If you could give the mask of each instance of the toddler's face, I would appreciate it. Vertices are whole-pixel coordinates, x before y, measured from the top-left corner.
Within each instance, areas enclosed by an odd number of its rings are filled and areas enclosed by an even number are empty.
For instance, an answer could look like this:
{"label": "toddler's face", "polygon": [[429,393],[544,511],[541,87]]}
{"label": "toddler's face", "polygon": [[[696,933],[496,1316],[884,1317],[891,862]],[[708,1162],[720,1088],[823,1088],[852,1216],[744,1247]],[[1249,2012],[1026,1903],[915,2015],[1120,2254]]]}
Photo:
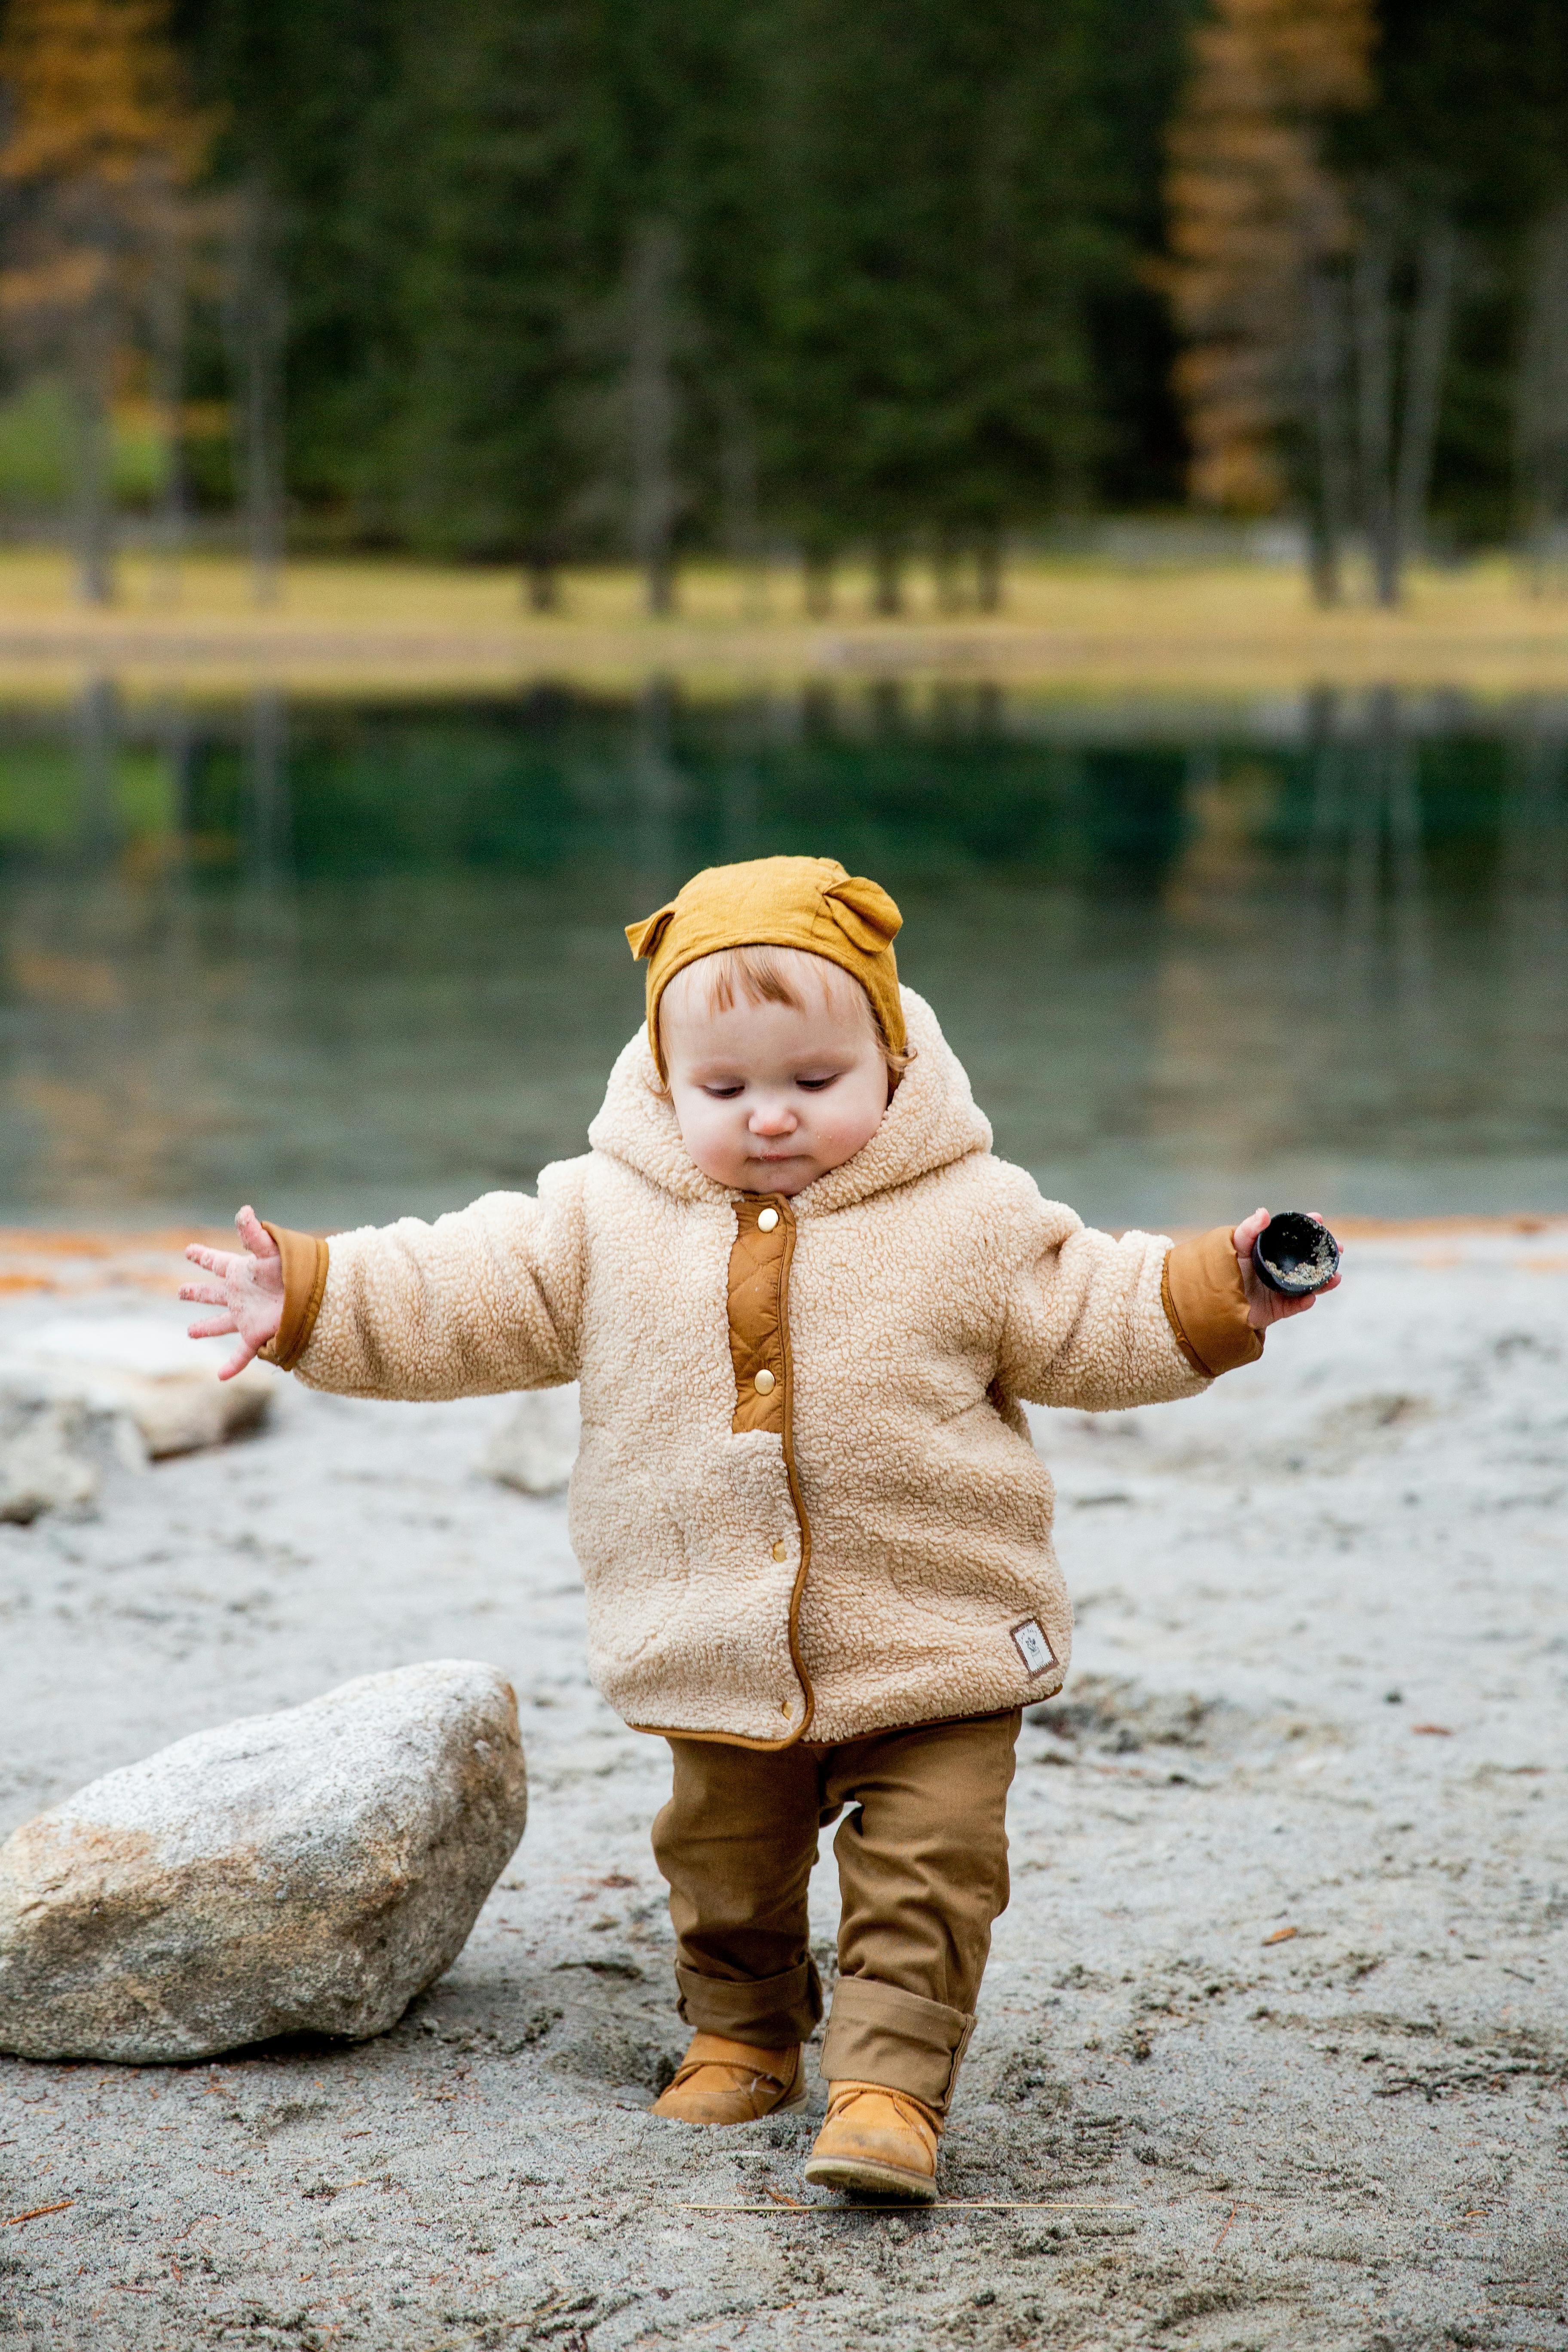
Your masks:
{"label": "toddler's face", "polygon": [[678,973],[660,1000],[660,1034],[671,1094],[684,1145],[701,1172],[730,1190],[792,1195],[853,1157],[876,1132],[888,1108],[889,1075],[868,1003],[857,982],[824,959],[811,958],[827,977],[804,984],[801,1004],[753,1003],[740,993],[727,1009],[711,1003],[700,961]]}

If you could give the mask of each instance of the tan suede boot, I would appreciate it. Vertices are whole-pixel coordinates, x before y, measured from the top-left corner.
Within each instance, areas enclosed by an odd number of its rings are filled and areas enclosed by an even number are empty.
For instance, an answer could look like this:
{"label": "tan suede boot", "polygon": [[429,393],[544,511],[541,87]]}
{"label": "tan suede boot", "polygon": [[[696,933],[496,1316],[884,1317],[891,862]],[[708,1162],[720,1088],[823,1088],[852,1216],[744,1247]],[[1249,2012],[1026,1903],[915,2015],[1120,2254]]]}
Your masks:
{"label": "tan suede boot", "polygon": [[749,2121],[802,2104],[806,2094],[800,2046],[778,2050],[763,2049],[700,2031],[692,2039],[682,2065],[650,2111],[654,2116],[696,2125],[728,2126]]}
{"label": "tan suede boot", "polygon": [[936,2158],[942,2120],[931,2107],[903,2091],[872,2084],[844,2080],[832,2083],[827,2114],[805,2168],[806,2180],[819,2186],[924,2202],[936,2200]]}

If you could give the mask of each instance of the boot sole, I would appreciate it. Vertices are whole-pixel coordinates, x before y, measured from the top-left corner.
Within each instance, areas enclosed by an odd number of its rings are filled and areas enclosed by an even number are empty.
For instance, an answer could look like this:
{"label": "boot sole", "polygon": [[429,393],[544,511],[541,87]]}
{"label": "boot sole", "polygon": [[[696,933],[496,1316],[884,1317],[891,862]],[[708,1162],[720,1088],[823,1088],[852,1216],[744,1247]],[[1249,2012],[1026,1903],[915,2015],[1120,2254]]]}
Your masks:
{"label": "boot sole", "polygon": [[805,2166],[805,2177],[811,2185],[922,2203],[934,2203],[939,2197],[935,2179],[869,2159],[811,2158]]}

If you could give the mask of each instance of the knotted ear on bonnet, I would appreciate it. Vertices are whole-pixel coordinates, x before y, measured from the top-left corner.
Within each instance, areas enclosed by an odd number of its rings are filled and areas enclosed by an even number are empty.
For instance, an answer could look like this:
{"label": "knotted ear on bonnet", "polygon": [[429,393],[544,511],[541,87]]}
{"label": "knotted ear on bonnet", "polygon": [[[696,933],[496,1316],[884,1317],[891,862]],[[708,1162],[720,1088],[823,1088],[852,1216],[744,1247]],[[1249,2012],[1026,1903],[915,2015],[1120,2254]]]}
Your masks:
{"label": "knotted ear on bonnet", "polygon": [[687,882],[676,898],[644,920],[626,927],[633,957],[647,961],[647,1016],[650,1045],[661,1076],[667,1076],[658,1037],[658,1006],[665,988],[679,971],[700,958],[730,949],[763,945],[800,949],[824,957],[851,974],[866,989],[886,1044],[894,1054],[906,1050],[906,1033],[892,943],[903,920],[893,899],[870,878],[851,876],[834,859],[779,856],[702,870]]}

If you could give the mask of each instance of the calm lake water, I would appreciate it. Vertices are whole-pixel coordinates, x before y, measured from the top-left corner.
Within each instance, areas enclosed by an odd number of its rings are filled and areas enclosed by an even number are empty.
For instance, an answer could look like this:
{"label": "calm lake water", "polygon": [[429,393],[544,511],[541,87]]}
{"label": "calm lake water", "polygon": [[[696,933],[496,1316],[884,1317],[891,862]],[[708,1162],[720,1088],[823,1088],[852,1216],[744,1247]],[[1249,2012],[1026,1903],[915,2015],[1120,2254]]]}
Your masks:
{"label": "calm lake water", "polygon": [[486,1187],[530,1184],[543,1161],[580,1150],[614,1054],[639,1022],[641,985],[622,933],[700,865],[776,851],[826,852],[885,882],[903,906],[902,972],[934,1003],[1008,1153],[1098,1222],[1218,1220],[1257,1202],[1373,1213],[1568,1209],[1568,706],[1329,693],[1242,709],[888,686],[714,702],[660,687],[619,702],[562,691],[407,708],[286,703],[268,691],[229,708],[132,705],[100,683],[73,705],[0,717],[0,1219],[81,1224],[225,1218],[243,1197],[284,1221],[331,1224],[458,1205]]}

